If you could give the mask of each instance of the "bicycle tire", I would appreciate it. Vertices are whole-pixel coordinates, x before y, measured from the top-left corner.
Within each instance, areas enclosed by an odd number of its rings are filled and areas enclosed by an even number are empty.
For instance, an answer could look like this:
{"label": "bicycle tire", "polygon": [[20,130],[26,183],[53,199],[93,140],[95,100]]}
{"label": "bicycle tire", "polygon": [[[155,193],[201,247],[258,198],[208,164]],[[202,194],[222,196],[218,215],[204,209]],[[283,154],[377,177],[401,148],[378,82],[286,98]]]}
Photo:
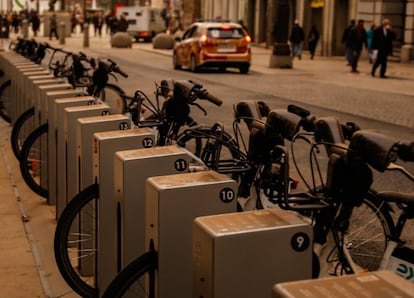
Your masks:
{"label": "bicycle tire", "polygon": [[383,201],[377,198],[375,191],[371,190],[367,194],[360,206],[354,208],[349,221],[349,226],[344,241],[353,262],[364,270],[373,271],[379,270],[378,269],[387,245],[388,238],[393,232],[395,228],[394,222],[391,215],[391,208]]}
{"label": "bicycle tire", "polygon": [[[229,174],[236,179],[239,174],[236,170],[235,164],[238,160],[242,160],[241,153],[238,149],[237,143],[231,135],[224,131],[219,138],[213,131],[211,127],[203,126],[197,126],[199,127],[186,129],[177,139],[177,144],[182,147],[186,148],[203,161],[208,168],[215,170],[220,173],[224,173]],[[213,146],[209,147],[210,140],[216,141],[221,145],[219,149]],[[220,150],[220,152],[215,152],[216,150]],[[195,140],[195,144],[191,143]]]}
{"label": "bicycle tire", "polygon": [[[99,193],[99,184],[92,184],[77,195],[70,201],[63,211],[57,223],[54,240],[54,247],[55,259],[59,270],[66,283],[77,293],[83,297],[98,297],[99,292],[97,287],[96,276],[96,271],[91,274],[82,274],[82,270],[81,266],[82,262],[93,262],[86,265],[96,264],[97,259],[96,250],[82,251],[80,243],[82,243],[93,248],[96,243],[97,230],[96,221],[93,221],[95,226],[91,230],[87,232],[79,230],[79,225],[78,220],[81,214],[85,215],[84,211],[91,212],[90,216],[96,216],[95,211],[89,207],[98,201]],[[82,254],[86,252],[88,256]]]}
{"label": "bicycle tire", "polygon": [[10,101],[11,91],[11,80],[6,80],[0,87],[0,117],[5,121],[8,123],[12,122],[10,114],[8,112],[10,108],[11,100]]}
{"label": "bicycle tire", "polygon": [[19,159],[22,146],[29,134],[33,131],[34,127],[34,115],[35,111],[34,106],[20,115],[16,120],[12,128],[11,135],[11,147],[14,154],[17,159]]}
{"label": "bicycle tire", "polygon": [[[21,174],[26,183],[35,193],[44,198],[48,199],[47,176],[47,146],[48,124],[46,123],[36,129],[28,136],[23,145],[20,152],[19,163]],[[46,145],[44,149],[42,143]]]}
{"label": "bicycle tire", "polygon": [[127,103],[125,97],[125,92],[119,87],[115,85],[111,84],[106,84],[104,88],[99,93],[96,97],[101,100],[107,104],[111,107],[111,113],[114,114],[125,114],[127,109]]}
{"label": "bicycle tire", "polygon": [[[158,257],[155,250],[150,250],[136,259],[124,268],[113,280],[103,294],[102,298],[118,298],[126,296],[131,297],[137,297],[137,290],[146,297],[155,297],[154,292],[154,279],[155,271],[157,268],[157,261]],[[145,273],[149,273],[149,289],[148,293],[142,293],[144,290],[141,281],[139,280]]]}

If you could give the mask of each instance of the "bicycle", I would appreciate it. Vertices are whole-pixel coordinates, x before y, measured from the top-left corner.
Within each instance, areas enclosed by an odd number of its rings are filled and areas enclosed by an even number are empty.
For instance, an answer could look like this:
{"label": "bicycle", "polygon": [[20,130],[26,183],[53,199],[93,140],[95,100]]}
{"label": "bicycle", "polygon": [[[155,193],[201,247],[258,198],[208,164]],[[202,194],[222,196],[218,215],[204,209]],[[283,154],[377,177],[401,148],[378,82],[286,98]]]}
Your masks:
{"label": "bicycle", "polygon": [[[88,88],[88,93],[94,95],[95,99],[94,103],[109,102],[114,106],[118,106],[121,110],[125,112],[128,98],[120,87],[107,83],[108,75],[114,73],[118,73],[127,78],[127,76],[114,61],[108,59],[109,63],[100,61],[92,76],[81,76],[85,71],[78,71],[78,74],[73,75],[74,71],[67,72],[61,71],[68,76],[74,76],[70,79],[75,86],[80,82],[80,86]],[[35,193],[44,198],[48,198],[48,192],[47,185],[41,184],[41,175],[42,167],[47,166],[47,160],[42,160],[40,153],[40,144],[46,144],[49,128],[48,123],[44,123],[32,131],[25,139],[18,155],[20,169],[22,177],[26,183]],[[27,123],[34,115],[33,108],[21,116],[22,121],[19,124]],[[86,60],[85,56],[80,56],[69,53],[73,57],[74,61],[79,60],[79,61]],[[12,144],[15,135],[12,130]],[[114,108],[115,114],[118,110]],[[91,64],[91,59],[87,61]],[[19,142],[14,142],[15,146]],[[22,119],[26,116],[26,120]],[[17,127],[15,131],[19,131]],[[47,154],[42,155],[47,157]]]}
{"label": "bicycle", "polygon": [[[20,115],[16,119],[13,124],[10,141],[12,150],[14,154],[17,159],[19,158],[21,148],[28,135],[33,131],[34,127],[35,119],[34,121],[35,110],[34,106],[25,111]],[[59,65],[59,60],[56,59],[57,53],[63,54],[62,60],[66,61],[70,53],[58,48],[54,48],[47,44],[45,50],[43,57],[45,57],[46,50],[52,50],[48,64],[48,70],[53,73],[55,78],[64,78],[64,75],[62,73],[62,69]],[[40,57],[36,58],[40,64],[43,58],[41,60]]]}
{"label": "bicycle", "polygon": [[[379,199],[369,191],[370,181],[353,189],[351,181],[341,181],[341,174],[348,170],[341,165],[346,162],[347,150],[343,133],[347,133],[348,140],[357,129],[354,124],[341,125],[337,119],[330,117],[317,119],[308,112],[297,107],[289,106],[290,111],[278,110],[272,110],[267,116],[265,121],[261,120],[262,114],[258,113],[254,117],[250,117],[255,113],[247,112],[246,122],[254,140],[261,140],[256,144],[260,148],[252,148],[255,144],[250,143],[250,149],[255,153],[249,154],[254,160],[247,160],[255,173],[252,180],[249,174],[246,180],[241,179],[240,183],[245,183],[252,186],[252,203],[242,205],[243,210],[279,207],[297,212],[313,224],[315,233],[313,277],[319,277],[322,271],[326,272],[330,268],[320,268],[319,261],[326,256],[317,252],[324,245],[332,243],[334,249],[340,245],[329,238],[327,234],[334,230],[331,226],[335,214],[346,201],[344,197],[353,199],[356,204],[364,207],[355,208],[351,223],[354,217],[365,218],[364,213],[369,213],[369,226],[378,226],[385,244],[385,235],[394,230],[393,220],[384,205],[379,205]],[[327,170],[328,184],[316,185],[315,181],[307,192],[292,192],[292,180],[289,176],[289,157],[288,152],[283,144],[285,139],[294,142],[298,138],[302,138],[301,126],[314,133],[309,135],[311,147],[311,152],[321,145],[326,147],[331,165]],[[102,297],[121,297],[131,290],[142,292],[143,287],[138,280],[148,272],[150,285],[146,294],[150,297],[154,297],[154,273],[157,269],[157,252],[152,249],[150,244],[150,250],[145,254],[132,262],[116,276],[104,293]],[[209,155],[217,157],[209,160],[213,162],[223,162],[220,158],[220,150],[224,147],[229,147],[233,150],[237,150],[233,143],[229,144],[214,132],[214,125],[210,132],[199,133],[198,128],[190,128],[184,131],[183,136],[190,139],[200,137],[213,139],[209,148]],[[273,143],[272,148],[265,154],[268,148],[261,146],[270,139]],[[358,228],[350,225],[348,231],[353,232]],[[366,243],[359,241],[358,245],[364,247]],[[372,241],[372,235],[364,240]],[[301,116],[295,115],[291,112],[298,112]],[[334,260],[329,260],[325,262],[329,264]],[[236,119],[238,123],[243,116]],[[271,204],[263,204],[266,200]],[[366,223],[365,227],[369,230]]]}
{"label": "bicycle", "polygon": [[[91,221],[95,223],[90,230],[74,234],[76,230],[76,220],[81,213],[83,218],[88,217],[96,219],[96,208],[99,204],[99,184],[92,184],[71,199],[63,211],[57,223],[54,242],[55,259],[62,276],[68,284],[75,292],[84,297],[97,297],[99,293],[96,282],[96,272],[84,277],[79,268],[81,258],[83,263],[97,264],[96,259],[98,251],[93,249],[86,252],[80,250],[80,243],[89,247],[97,247],[93,245],[97,240],[97,225],[95,220]],[[155,97],[155,103],[141,91],[137,90],[127,107],[136,127],[151,127],[156,129],[156,146],[172,145],[179,136],[181,127],[186,126],[192,126],[197,124],[191,116],[190,105],[205,111],[196,101],[204,99],[221,106],[221,101],[207,92],[200,83],[189,81],[183,81],[163,80],[156,88]],[[199,143],[194,150],[198,150]]]}
{"label": "bicycle", "polygon": [[[315,185],[315,177],[311,177],[313,185],[309,185],[297,165],[295,157],[292,153],[296,169],[307,189],[307,193],[300,194],[303,198],[299,201],[298,194],[293,192],[296,182],[291,178],[283,179],[272,174],[272,169],[279,167],[271,163],[273,159],[278,160],[278,156],[273,156],[275,146],[282,146],[285,140],[291,141],[292,147],[298,139],[305,139],[303,133],[296,135],[301,127],[312,133],[309,137],[317,139],[316,145],[311,139],[306,142],[317,148],[320,141],[325,146],[332,168],[339,167],[334,164],[339,163],[346,157],[347,149],[346,142],[358,128],[354,123],[340,124],[336,118],[328,117],[317,119],[307,111],[294,106],[290,104],[288,111],[274,110],[269,113],[266,121],[257,119],[250,123],[251,132],[250,137],[250,146],[248,154],[249,158],[241,162],[249,162],[251,171],[245,172],[240,181],[239,196],[240,210],[247,210],[278,207],[291,208],[293,207],[281,199],[283,193],[296,197],[297,205],[302,199],[304,207],[295,206],[295,209],[306,211],[304,215],[309,216],[307,209],[322,209],[339,194],[332,193],[332,189],[338,188],[341,183],[333,184],[332,179],[339,175],[327,168],[327,183],[322,183],[323,179],[319,172],[321,185]],[[389,215],[390,207],[381,203],[374,191],[369,190],[360,201],[360,207],[356,209],[362,214],[368,212],[372,214],[374,219],[372,225],[376,225],[379,229],[382,241],[378,243],[380,251],[385,249],[385,235],[394,228],[391,216]],[[215,139],[208,151],[216,153],[210,155],[220,156],[220,151],[224,146],[236,151],[238,147],[227,143],[227,140],[216,138],[213,131],[206,131],[203,137]],[[182,134],[188,138],[198,136],[198,132],[190,128]],[[326,239],[324,237],[319,241],[324,243]],[[292,115],[292,111],[301,116]],[[286,151],[283,155],[289,156]],[[235,124],[241,119],[236,119]],[[211,161],[216,164],[216,159]],[[266,144],[272,145],[266,148]],[[219,146],[214,147],[217,142]],[[235,156],[242,156],[240,153]],[[311,161],[310,166],[314,167]]]}
{"label": "bicycle", "polygon": [[[378,200],[384,205],[394,203],[400,212],[397,218],[395,228],[386,232],[386,249],[380,251],[371,246],[363,246],[359,245],[365,222],[353,214],[355,208],[343,209],[338,216],[338,222],[334,227],[338,226],[336,238],[340,245],[347,262],[352,270],[351,273],[355,273],[361,270],[381,270],[385,269],[394,271],[397,274],[408,279],[412,278],[414,264],[412,257],[413,250],[404,245],[405,241],[401,239],[401,235],[408,220],[414,218],[414,194],[411,192],[407,192],[384,190],[374,192]],[[359,131],[352,137],[350,147],[352,154],[361,159],[367,161],[369,165],[380,172],[392,171],[400,173],[411,182],[414,182],[414,175],[408,171],[403,164],[395,164],[399,160],[406,162],[410,162],[414,161],[414,142],[400,141],[381,133],[370,131]],[[353,229],[354,233],[350,233],[341,227],[347,227],[347,225],[360,227],[357,229]],[[371,150],[377,153],[372,155]],[[389,212],[395,211],[393,207]]]}
{"label": "bicycle", "polygon": [[[112,107],[113,113],[124,113],[126,104],[118,94],[123,93],[122,89],[116,85],[108,83],[109,79],[108,75],[113,76],[117,81],[117,77],[113,74],[117,73],[126,78],[127,74],[121,71],[114,61],[108,59],[109,64],[101,61],[96,68],[96,62],[94,58],[88,58],[85,54],[81,52],[77,54],[57,48],[49,47],[52,51],[48,65],[48,69],[53,73],[54,77],[61,78],[69,83],[76,89],[84,90],[85,94],[95,96],[98,100],[103,101]],[[21,148],[28,135],[33,131],[35,108],[31,107],[20,115],[16,120],[12,128],[11,141],[11,146],[16,158],[19,158]],[[90,70],[94,70],[92,74],[88,74]]]}

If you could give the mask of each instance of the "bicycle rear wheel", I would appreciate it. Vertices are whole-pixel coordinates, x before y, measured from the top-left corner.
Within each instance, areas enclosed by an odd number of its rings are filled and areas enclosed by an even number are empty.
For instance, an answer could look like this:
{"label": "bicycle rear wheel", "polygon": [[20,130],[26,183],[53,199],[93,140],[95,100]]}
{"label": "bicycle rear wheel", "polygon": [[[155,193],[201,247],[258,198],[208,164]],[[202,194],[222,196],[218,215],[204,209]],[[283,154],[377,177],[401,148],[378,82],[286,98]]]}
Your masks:
{"label": "bicycle rear wheel", "polygon": [[11,123],[11,118],[9,113],[11,104],[11,81],[7,79],[0,87],[0,117],[8,123]]}
{"label": "bicycle rear wheel", "polygon": [[381,261],[387,245],[387,238],[394,231],[395,226],[387,203],[378,199],[374,191],[370,191],[364,199],[361,206],[354,208],[349,221],[349,227],[344,239],[344,244],[353,261],[364,270],[374,271],[378,270]]}
{"label": "bicycle rear wheel", "polygon": [[54,245],[55,259],[62,276],[69,286],[77,293],[83,297],[97,297],[98,293],[96,277],[97,259],[97,208],[99,193],[99,184],[93,184],[86,188],[70,201],[63,211],[57,223],[54,240]]}
{"label": "bicycle rear wheel", "polygon": [[19,162],[21,174],[26,183],[35,193],[44,198],[48,198],[47,162],[47,151],[48,124],[46,123],[36,129],[28,136],[21,149],[20,153]]}
{"label": "bicycle rear wheel", "polygon": [[34,115],[35,109],[32,107],[19,116],[16,120],[13,126],[11,134],[11,147],[13,152],[18,160],[20,156],[21,147],[22,149],[23,144],[29,135],[34,129]]}
{"label": "bicycle rear wheel", "polygon": [[107,84],[102,91],[101,90],[99,94],[97,97],[102,101],[109,105],[111,108],[111,113],[114,114],[125,114],[126,112],[126,108],[127,104],[124,96],[125,92],[122,89],[115,85],[109,84]]}
{"label": "bicycle rear wheel", "polygon": [[[121,271],[110,284],[103,294],[102,298],[138,297],[155,297],[155,271],[157,267],[157,263],[158,257],[156,251],[151,249],[149,252],[147,252],[132,262]],[[149,275],[148,290],[142,283],[142,276],[147,273]]]}

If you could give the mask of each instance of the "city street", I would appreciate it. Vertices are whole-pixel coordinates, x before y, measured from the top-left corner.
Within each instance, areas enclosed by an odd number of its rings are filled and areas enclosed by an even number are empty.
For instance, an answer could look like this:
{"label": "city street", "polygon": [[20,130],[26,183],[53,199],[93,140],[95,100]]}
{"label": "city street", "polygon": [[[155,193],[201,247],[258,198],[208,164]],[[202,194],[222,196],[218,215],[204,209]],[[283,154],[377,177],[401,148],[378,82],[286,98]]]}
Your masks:
{"label": "city street", "polygon": [[[129,94],[141,89],[150,97],[154,96],[155,84],[164,79],[187,80],[191,79],[199,82],[213,95],[223,100],[223,104],[220,108],[205,101],[199,103],[207,110],[207,116],[194,107],[191,112],[198,123],[210,125],[218,121],[224,123],[225,129],[232,133],[233,105],[238,101],[251,99],[264,101],[273,109],[286,109],[288,104],[296,104],[305,107],[318,117],[334,115],[344,122],[351,121],[357,123],[363,128],[378,130],[394,136],[397,140],[414,140],[414,64],[389,63],[387,74],[389,79],[373,78],[370,73],[371,67],[364,53],[359,63],[359,74],[351,74],[344,57],[323,57],[317,56],[312,61],[305,51],[302,60],[294,60],[292,69],[274,69],[268,67],[272,51],[263,47],[253,47],[253,60],[249,74],[243,75],[236,69],[229,69],[222,73],[214,69],[193,73],[187,70],[174,70],[172,65],[171,50],[154,50],[151,43],[134,43],[132,48],[110,48],[109,36],[95,37],[91,34],[88,48],[83,47],[83,35],[76,33],[65,39],[65,45],[60,45],[57,40],[50,41],[52,47],[63,47],[67,50],[76,52],[81,51],[89,55],[105,59],[110,58],[117,62],[120,68],[130,76],[126,79],[118,76],[117,81],[111,77],[111,82],[117,84]],[[10,199],[8,209],[2,209],[5,214],[10,215],[10,223],[4,219],[4,224],[19,227],[23,218],[29,219],[21,230],[15,232],[11,235],[4,232],[3,238],[11,240],[0,244],[2,251],[16,249],[16,241],[20,241],[18,246],[25,254],[25,260],[18,255],[8,255],[0,259],[0,283],[6,297],[43,297],[42,292],[47,297],[77,297],[61,278],[54,263],[53,248],[53,238],[55,223],[52,208],[28,189],[19,175],[18,164],[10,150],[9,140],[11,128],[3,122],[0,127],[1,135],[0,145],[3,157],[0,162],[9,171],[2,174],[0,185]],[[374,186],[379,189],[390,186],[408,191],[414,191],[413,184],[399,180],[395,175],[376,173]],[[3,48],[7,50],[9,40],[2,40]],[[49,42],[48,37],[39,37],[35,40]],[[3,276],[9,277],[15,283],[7,283]],[[31,261],[30,250],[33,257],[33,265],[27,265]],[[409,244],[414,248],[414,242],[411,237]],[[414,171],[414,165],[408,167]]]}

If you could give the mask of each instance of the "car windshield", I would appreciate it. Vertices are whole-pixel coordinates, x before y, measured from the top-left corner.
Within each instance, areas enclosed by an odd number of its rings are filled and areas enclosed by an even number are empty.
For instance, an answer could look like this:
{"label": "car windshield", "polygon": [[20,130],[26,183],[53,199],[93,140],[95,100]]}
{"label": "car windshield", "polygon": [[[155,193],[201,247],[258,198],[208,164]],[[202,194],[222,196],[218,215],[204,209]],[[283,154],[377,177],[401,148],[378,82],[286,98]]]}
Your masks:
{"label": "car windshield", "polygon": [[235,28],[231,27],[227,28],[225,27],[221,27],[219,28],[209,28],[207,33],[207,37],[215,39],[240,39],[244,37],[244,34],[241,28]]}

